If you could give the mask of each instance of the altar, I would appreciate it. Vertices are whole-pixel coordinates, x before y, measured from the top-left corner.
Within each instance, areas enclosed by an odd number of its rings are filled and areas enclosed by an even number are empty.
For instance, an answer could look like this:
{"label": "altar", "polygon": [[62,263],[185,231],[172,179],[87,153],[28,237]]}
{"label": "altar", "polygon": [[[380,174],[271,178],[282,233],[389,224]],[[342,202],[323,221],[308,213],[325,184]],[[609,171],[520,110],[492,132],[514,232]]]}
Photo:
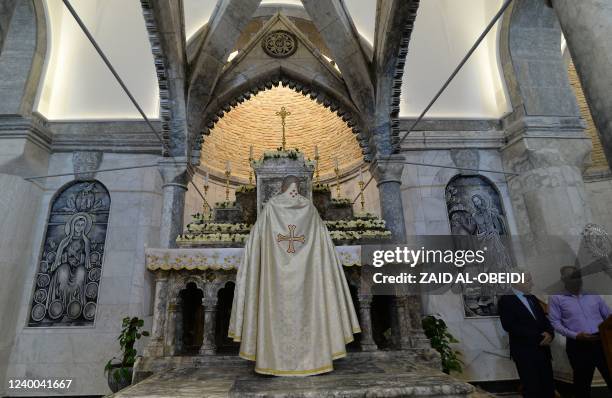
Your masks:
{"label": "altar", "polygon": [[[362,283],[362,274],[372,268],[362,260],[362,246],[366,244],[381,243],[391,237],[384,221],[375,215],[354,211],[352,203],[347,199],[341,199],[339,193],[332,199],[330,186],[318,183],[317,163],[306,159],[300,151],[280,148],[275,151],[267,151],[259,160],[249,159],[257,182],[239,187],[235,193],[235,201],[229,201],[229,164],[226,173],[226,200],[204,208],[202,212],[194,215],[182,234],[176,238],[176,248],[145,248],[146,269],[152,274],[155,281],[154,311],[150,339],[135,367],[135,381],[153,373],[184,367],[188,368],[204,359],[232,357],[238,355],[238,345],[227,337],[236,276],[244,250],[243,245],[257,216],[267,201],[279,192],[283,178],[291,174],[299,179],[299,194],[312,200],[326,226],[342,264],[362,331],[347,348],[349,352],[402,352],[404,357],[408,355],[414,362],[439,368],[439,356],[431,347],[421,328],[419,296],[373,296],[367,283]],[[293,239],[291,230],[287,232],[286,240]]]}

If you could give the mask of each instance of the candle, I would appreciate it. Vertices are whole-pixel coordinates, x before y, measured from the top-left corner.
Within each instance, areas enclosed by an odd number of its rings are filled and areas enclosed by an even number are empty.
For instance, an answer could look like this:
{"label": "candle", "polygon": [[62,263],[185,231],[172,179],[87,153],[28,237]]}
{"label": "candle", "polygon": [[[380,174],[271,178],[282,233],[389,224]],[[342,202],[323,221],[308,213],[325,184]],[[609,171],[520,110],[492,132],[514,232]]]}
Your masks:
{"label": "candle", "polygon": [[314,149],[314,154],[315,158],[318,158],[319,156],[318,146],[315,146]]}
{"label": "candle", "polygon": [[363,181],[363,173],[361,167],[359,170],[359,178],[362,183]]}
{"label": "candle", "polygon": [[339,168],[338,158],[335,158],[334,162],[335,166],[336,169],[340,169]]}
{"label": "candle", "polygon": [[226,172],[231,172],[231,162],[228,160],[226,163]]}
{"label": "candle", "polygon": [[205,182],[204,180],[205,184],[204,185],[208,186],[209,184],[209,173],[210,172],[206,171],[205,176]]}
{"label": "candle", "polygon": [[254,154],[254,148],[252,144],[249,149],[249,160],[251,160],[255,157],[253,156]]}

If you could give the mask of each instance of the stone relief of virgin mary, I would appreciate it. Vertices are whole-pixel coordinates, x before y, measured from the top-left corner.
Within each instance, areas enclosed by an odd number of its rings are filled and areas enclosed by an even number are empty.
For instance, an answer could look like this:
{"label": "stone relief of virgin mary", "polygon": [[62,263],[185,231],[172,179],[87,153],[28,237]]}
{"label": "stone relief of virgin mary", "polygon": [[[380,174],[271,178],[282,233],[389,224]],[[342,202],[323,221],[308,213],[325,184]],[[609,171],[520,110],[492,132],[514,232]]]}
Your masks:
{"label": "stone relief of virgin mary", "polygon": [[50,319],[57,319],[65,314],[71,319],[75,319],[79,317],[86,303],[85,292],[85,287],[87,276],[87,271],[91,269],[90,252],[90,242],[88,235],[93,224],[91,215],[84,213],[75,213],[68,221],[65,226],[65,237],[59,244],[54,261],[50,269],[51,278],[47,302],[47,311]]}
{"label": "stone relief of virgin mary", "polygon": [[44,242],[34,283],[34,288],[28,325],[32,327],[73,326],[85,326],[95,322],[99,285],[101,279],[107,227],[110,211],[110,196],[107,189],[100,182],[93,180],[76,181],[59,191],[51,205]]}

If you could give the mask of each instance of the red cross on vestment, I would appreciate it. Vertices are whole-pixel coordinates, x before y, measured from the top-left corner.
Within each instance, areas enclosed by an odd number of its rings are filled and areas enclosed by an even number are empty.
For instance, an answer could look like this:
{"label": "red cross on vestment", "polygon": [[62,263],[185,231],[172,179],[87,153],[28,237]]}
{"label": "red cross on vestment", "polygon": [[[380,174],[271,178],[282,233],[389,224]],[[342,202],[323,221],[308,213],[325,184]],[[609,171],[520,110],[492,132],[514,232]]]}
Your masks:
{"label": "red cross on vestment", "polygon": [[298,236],[294,236],[296,225],[288,225],[289,231],[289,235],[287,236],[279,233],[277,236],[277,242],[279,243],[283,241],[288,241],[289,243],[287,253],[295,253],[294,242],[304,243],[305,239],[304,235]]}

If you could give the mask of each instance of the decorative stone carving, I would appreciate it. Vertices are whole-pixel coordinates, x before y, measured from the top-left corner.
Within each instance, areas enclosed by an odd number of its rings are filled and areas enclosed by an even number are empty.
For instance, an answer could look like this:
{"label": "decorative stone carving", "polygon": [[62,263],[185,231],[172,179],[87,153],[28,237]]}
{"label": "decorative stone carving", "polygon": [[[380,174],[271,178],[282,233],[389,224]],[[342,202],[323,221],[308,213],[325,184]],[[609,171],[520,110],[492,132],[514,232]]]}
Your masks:
{"label": "decorative stone carving", "polygon": [[44,240],[44,244],[35,279],[35,287],[28,326],[83,326],[93,324],[95,317],[99,283],[101,277],[107,226],[110,207],[110,196],[105,187],[98,181],[78,181],[61,190],[51,204],[51,210]]}
{"label": "decorative stone carving", "polygon": [[95,174],[99,167],[102,161],[103,153],[96,151],[78,151],[73,153],[72,163],[75,176],[75,179],[80,180],[90,180],[95,178]]}
{"label": "decorative stone carving", "polygon": [[600,225],[590,223],[585,226],[583,232],[584,242],[591,253],[596,257],[608,257],[612,251],[612,242],[606,230]]}
{"label": "decorative stone carving", "polygon": [[291,32],[284,30],[276,30],[267,34],[262,41],[262,47],[265,53],[271,57],[276,58],[287,58],[294,54],[297,50],[298,44],[296,36]]}
{"label": "decorative stone carving", "polygon": [[[472,270],[466,267],[466,271],[471,273],[486,272],[507,272],[513,266],[513,260],[504,238],[508,235],[507,224],[500,197],[491,183],[479,176],[461,176],[452,180],[446,187],[446,200],[451,229],[451,233],[456,237],[458,246],[474,243],[479,247],[473,249],[487,250],[486,261]],[[497,315],[496,295],[506,287],[501,286],[497,289],[493,289],[489,286],[472,285],[463,287],[464,308],[466,317]],[[465,241],[461,236],[469,236],[476,237],[474,241]]]}
{"label": "decorative stone carving", "polygon": [[468,169],[475,170],[479,168],[480,160],[480,156],[478,150],[472,149],[451,149],[451,157],[456,166],[462,169]]}
{"label": "decorative stone carving", "polygon": [[262,160],[255,163],[254,168],[257,180],[257,211],[259,213],[270,198],[280,193],[281,186],[284,178],[289,175],[297,176],[300,182],[298,189],[301,195],[312,200],[312,177],[314,169],[314,165],[310,161],[306,161],[302,153],[297,153],[296,158],[282,157],[268,157],[264,156]]}

